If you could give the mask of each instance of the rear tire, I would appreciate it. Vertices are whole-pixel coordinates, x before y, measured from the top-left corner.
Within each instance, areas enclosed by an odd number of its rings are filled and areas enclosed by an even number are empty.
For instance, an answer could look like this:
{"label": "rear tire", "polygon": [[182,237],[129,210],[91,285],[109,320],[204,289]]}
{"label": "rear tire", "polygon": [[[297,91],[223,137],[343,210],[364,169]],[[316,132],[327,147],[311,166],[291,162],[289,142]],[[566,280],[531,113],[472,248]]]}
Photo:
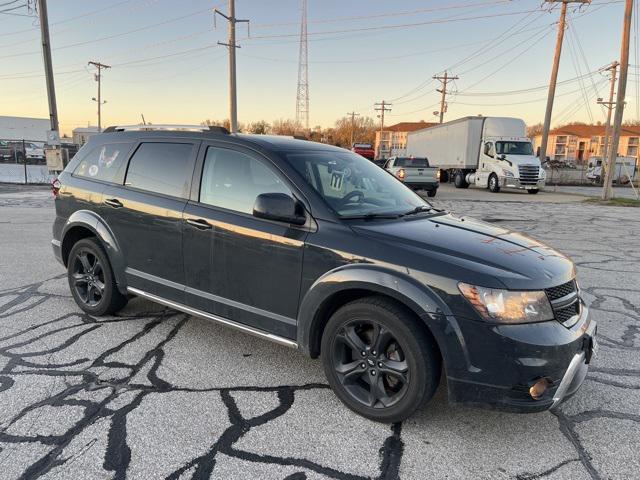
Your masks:
{"label": "rear tire", "polygon": [[88,314],[98,316],[113,314],[122,309],[128,302],[128,298],[120,293],[117,287],[112,269],[107,255],[97,238],[89,237],[80,240],[73,245],[67,263],[68,282],[73,297],[80,308]]}
{"label": "rear tire", "polygon": [[536,194],[540,191],[537,189],[531,189],[526,191],[530,194]]}
{"label": "rear tire", "polygon": [[460,171],[455,174],[454,183],[454,184],[456,188],[461,188],[465,189],[469,187],[469,183],[466,182],[465,176],[467,176],[462,172]]}
{"label": "rear tire", "polygon": [[427,193],[428,197],[430,197],[432,198],[436,196],[437,190],[438,189],[431,189],[433,190],[428,190]]}
{"label": "rear tire", "polygon": [[440,380],[441,360],[435,341],[427,331],[417,324],[420,320],[416,319],[400,305],[385,298],[369,297],[348,303],[334,313],[324,330],[321,347],[323,366],[330,385],[337,397],[349,408],[360,415],[377,422],[392,423],[406,419],[433,397]]}
{"label": "rear tire", "polygon": [[488,185],[489,190],[493,193],[497,193],[500,192],[500,187],[498,178],[496,174],[492,173],[489,178]]}

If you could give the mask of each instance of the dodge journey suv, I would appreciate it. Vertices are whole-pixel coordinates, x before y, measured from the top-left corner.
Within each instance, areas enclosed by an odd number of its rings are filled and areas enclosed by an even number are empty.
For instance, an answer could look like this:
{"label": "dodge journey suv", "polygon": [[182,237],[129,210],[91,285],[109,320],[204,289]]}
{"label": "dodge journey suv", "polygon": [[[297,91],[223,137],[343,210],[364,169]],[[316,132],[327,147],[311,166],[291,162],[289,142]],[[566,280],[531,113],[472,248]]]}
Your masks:
{"label": "dodge journey suv", "polygon": [[150,127],[112,127],[88,141],[54,183],[56,213],[52,242],[55,256],[67,268],[70,291],[80,308],[92,316],[115,314],[133,295],[267,339],[321,359],[329,384],[342,402],[359,414],[376,421],[395,422],[406,418],[431,399],[444,375],[449,401],[516,412],[533,412],[552,408],[577,391],[584,378],[595,349],[596,325],[582,299],[573,263],[559,252],[527,236],[467,217],[448,213],[434,207],[380,167],[347,149],[281,136],[231,134],[220,128],[156,126]]}

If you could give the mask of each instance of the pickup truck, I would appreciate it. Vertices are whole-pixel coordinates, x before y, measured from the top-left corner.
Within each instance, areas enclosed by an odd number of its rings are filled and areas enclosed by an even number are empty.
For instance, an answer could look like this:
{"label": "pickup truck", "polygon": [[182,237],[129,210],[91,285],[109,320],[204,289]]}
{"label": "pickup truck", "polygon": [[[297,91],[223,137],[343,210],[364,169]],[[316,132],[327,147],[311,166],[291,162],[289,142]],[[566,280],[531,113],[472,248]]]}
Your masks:
{"label": "pickup truck", "polygon": [[424,157],[390,157],[383,168],[413,190],[426,190],[429,197],[435,197],[439,185],[440,169],[435,167],[430,167],[428,159]]}
{"label": "pickup truck", "polygon": [[374,160],[375,156],[375,151],[370,143],[353,143],[351,151],[364,157],[372,161]]}

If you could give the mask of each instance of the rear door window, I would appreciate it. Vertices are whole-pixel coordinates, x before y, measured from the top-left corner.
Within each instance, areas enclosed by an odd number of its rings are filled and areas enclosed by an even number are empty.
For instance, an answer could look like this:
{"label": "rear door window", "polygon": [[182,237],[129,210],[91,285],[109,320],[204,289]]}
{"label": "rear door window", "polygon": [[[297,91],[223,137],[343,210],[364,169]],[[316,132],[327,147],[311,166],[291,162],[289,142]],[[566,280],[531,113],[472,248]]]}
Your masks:
{"label": "rear door window", "polygon": [[142,190],[180,198],[188,198],[193,171],[194,161],[193,150],[195,145],[188,143],[150,142],[140,144],[130,160],[124,185]]}
{"label": "rear door window", "polygon": [[271,168],[261,161],[244,153],[225,148],[209,147],[206,154],[201,182],[200,199],[201,203],[234,211],[251,214],[258,195],[265,193],[284,193],[291,196],[291,191]]}
{"label": "rear door window", "polygon": [[82,159],[76,168],[73,174],[74,176],[83,177],[108,182],[114,182],[116,176],[129,152],[132,145],[131,143],[112,143],[97,146]]}

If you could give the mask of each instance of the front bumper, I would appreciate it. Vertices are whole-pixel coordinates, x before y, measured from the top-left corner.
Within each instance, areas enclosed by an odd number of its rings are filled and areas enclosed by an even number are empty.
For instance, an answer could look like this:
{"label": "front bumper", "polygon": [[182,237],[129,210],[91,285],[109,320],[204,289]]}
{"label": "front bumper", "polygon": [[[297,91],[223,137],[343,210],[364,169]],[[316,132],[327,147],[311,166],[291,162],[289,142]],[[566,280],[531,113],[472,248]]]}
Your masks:
{"label": "front bumper", "polygon": [[[596,322],[591,320],[588,308],[582,305],[579,320],[570,329],[555,320],[536,324],[489,326],[469,321],[460,321],[459,326],[465,341],[463,346],[467,363],[463,369],[458,365],[447,365],[447,378],[450,402],[484,408],[521,413],[544,411],[557,406],[575,393],[581,385],[587,373],[589,364],[597,349],[596,332]],[[543,378],[549,381],[549,386],[543,396],[536,400],[531,397],[529,390],[534,383]]]}
{"label": "front bumper", "polygon": [[519,178],[511,177],[499,177],[501,187],[511,188],[526,189],[537,189],[539,190],[545,188],[545,179],[539,179],[535,182],[530,182],[522,183]]}

